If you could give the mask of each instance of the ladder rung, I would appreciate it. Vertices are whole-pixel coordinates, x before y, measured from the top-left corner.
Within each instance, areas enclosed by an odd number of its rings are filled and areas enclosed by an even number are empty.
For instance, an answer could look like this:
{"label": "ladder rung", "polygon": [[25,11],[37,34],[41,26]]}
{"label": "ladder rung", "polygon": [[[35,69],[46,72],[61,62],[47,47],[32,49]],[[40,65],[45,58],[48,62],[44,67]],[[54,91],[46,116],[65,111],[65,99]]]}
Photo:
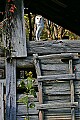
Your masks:
{"label": "ladder rung", "polygon": [[49,104],[41,104],[37,105],[37,109],[40,110],[49,109],[53,109],[66,108],[74,108],[78,106],[78,102],[74,102],[72,103],[58,103],[54,104],[56,103],[52,104],[51,103]]}
{"label": "ladder rung", "polygon": [[59,75],[51,75],[43,76],[39,76],[37,77],[39,82],[42,81],[47,81],[60,80],[75,80],[75,74],[61,74]]}
{"label": "ladder rung", "polygon": [[42,59],[46,59],[47,57],[47,59],[51,58],[58,59],[69,59],[73,58],[79,54],[75,53],[62,53],[60,54],[52,54],[48,55],[38,56],[38,58]]}

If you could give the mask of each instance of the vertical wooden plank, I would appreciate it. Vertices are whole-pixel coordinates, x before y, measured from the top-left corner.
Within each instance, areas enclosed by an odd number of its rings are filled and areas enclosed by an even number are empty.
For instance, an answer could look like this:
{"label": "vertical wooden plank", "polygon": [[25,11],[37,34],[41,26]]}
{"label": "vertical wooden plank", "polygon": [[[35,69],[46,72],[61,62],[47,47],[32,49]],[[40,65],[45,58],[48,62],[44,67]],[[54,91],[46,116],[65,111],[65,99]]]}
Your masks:
{"label": "vertical wooden plank", "polygon": [[[71,93],[71,103],[75,102],[74,101],[74,85],[73,80],[70,80]],[[72,60],[73,59],[69,60],[69,71],[72,75],[73,71],[72,64]],[[71,112],[72,120],[75,120],[75,109],[73,108],[71,108]]]}
{"label": "vertical wooden plank", "polygon": [[[36,70],[37,76],[41,76],[41,72],[40,65],[38,57],[38,54],[35,54],[33,55],[34,59],[34,63]],[[43,99],[42,88],[42,82],[38,82],[38,86],[39,94],[39,103],[42,104],[43,103]],[[39,112],[39,120],[43,120],[43,111],[41,109]]]}
{"label": "vertical wooden plank", "polygon": [[1,90],[2,88],[2,96],[1,100],[2,106],[1,110],[2,112],[2,120],[4,120],[4,83],[1,83],[1,88],[2,86]]}
{"label": "vertical wooden plank", "polygon": [[6,120],[16,120],[16,59],[12,59],[11,63],[10,60],[7,59],[6,62]]}
{"label": "vertical wooden plank", "polygon": [[[12,18],[9,22],[9,19],[6,20],[6,23],[7,29],[4,25],[4,30],[2,38],[3,40],[3,44],[6,49],[12,48],[11,49],[11,51],[8,51],[7,52],[8,55],[8,52],[11,52],[11,57],[25,57],[27,56],[26,37],[25,29],[24,14],[24,4],[23,0],[15,0],[14,3],[16,7],[14,14],[12,14]],[[9,35],[8,36],[7,32],[4,31],[8,31]]]}
{"label": "vertical wooden plank", "polygon": [[4,87],[4,83],[2,82],[0,82],[0,101],[1,99],[0,104],[0,120],[4,120],[4,89],[3,89]]}
{"label": "vertical wooden plank", "polygon": [[24,7],[23,0],[15,0],[16,9],[14,15],[13,21],[14,27],[12,31],[12,41],[11,39],[12,45],[12,49],[13,47],[12,53],[12,57],[26,57],[27,55],[26,44],[26,40],[25,27],[24,22],[25,24],[24,19]]}

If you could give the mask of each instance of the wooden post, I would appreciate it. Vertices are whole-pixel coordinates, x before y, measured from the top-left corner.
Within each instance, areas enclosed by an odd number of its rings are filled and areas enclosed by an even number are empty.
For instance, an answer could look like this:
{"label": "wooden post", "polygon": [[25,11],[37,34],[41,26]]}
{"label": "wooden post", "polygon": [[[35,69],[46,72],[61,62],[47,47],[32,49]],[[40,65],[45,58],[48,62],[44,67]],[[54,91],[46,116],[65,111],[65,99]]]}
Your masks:
{"label": "wooden post", "polygon": [[16,59],[12,59],[12,61],[11,61],[7,59],[6,62],[6,120],[16,120]]}
{"label": "wooden post", "polygon": [[15,0],[16,9],[14,15],[13,21],[14,27],[12,31],[13,32],[12,35],[12,40],[11,41],[13,50],[12,55],[12,57],[26,57],[27,55],[26,44],[26,40],[25,27],[24,22],[25,24],[24,19],[24,5],[23,0]]}
{"label": "wooden post", "polygon": [[[74,85],[73,80],[70,80],[71,93],[71,103],[74,103]],[[72,62],[72,58],[70,61],[69,59],[69,71],[72,75],[73,73]],[[71,114],[72,120],[75,120],[75,108],[71,108]]]}
{"label": "wooden post", "polygon": [[[5,49],[6,47],[7,53],[6,51],[8,57],[9,56],[11,55],[11,57],[27,57],[26,42],[25,26],[24,17],[24,7],[23,0],[15,0],[14,3],[16,7],[15,11],[11,16],[10,15],[11,19],[7,19],[6,24],[5,28],[4,26],[3,38],[3,42]],[[6,31],[8,32],[5,32]]]}
{"label": "wooden post", "polygon": [[[33,57],[34,55],[34,64],[36,69],[37,77],[40,76],[41,76],[40,63],[39,64],[38,54],[34,54]],[[38,82],[38,86],[39,94],[39,103],[42,104],[43,103],[43,99],[42,88],[42,82]],[[39,110],[39,120],[43,120],[43,111],[41,110]]]}
{"label": "wooden post", "polygon": [[2,120],[4,120],[4,83],[1,83],[2,87],[2,99],[1,97],[2,101]]}
{"label": "wooden post", "polygon": [[4,88],[3,90],[4,86],[4,82],[1,81],[0,84],[0,96],[1,94],[0,98],[1,96],[0,100],[1,98],[0,104],[1,102],[0,107],[1,110],[0,115],[0,120],[4,120]]}

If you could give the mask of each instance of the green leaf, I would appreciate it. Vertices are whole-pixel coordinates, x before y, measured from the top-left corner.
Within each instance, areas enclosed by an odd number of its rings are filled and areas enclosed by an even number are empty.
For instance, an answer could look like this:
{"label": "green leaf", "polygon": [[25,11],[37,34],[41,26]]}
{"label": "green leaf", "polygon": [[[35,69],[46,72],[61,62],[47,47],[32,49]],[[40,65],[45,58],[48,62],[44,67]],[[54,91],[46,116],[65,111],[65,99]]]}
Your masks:
{"label": "green leaf", "polygon": [[30,95],[34,95],[32,96],[36,97],[36,91],[34,89],[30,89]]}
{"label": "green leaf", "polygon": [[23,88],[25,88],[25,84],[23,79],[20,83],[20,87]]}
{"label": "green leaf", "polygon": [[28,96],[24,96],[26,97],[23,97],[17,101],[25,104],[28,104]]}

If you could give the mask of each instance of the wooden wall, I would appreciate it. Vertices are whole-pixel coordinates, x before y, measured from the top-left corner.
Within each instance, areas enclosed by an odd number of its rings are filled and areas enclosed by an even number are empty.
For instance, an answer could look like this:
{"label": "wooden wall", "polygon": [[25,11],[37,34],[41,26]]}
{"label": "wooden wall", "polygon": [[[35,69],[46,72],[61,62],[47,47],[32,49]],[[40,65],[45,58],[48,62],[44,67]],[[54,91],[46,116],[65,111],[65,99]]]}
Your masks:
{"label": "wooden wall", "polygon": [[[29,57],[23,58],[17,58],[16,61],[16,69],[18,70],[16,74],[20,74],[20,70],[25,70],[23,69],[36,71],[36,69],[34,63],[33,54],[37,54],[36,53],[40,56],[45,55],[55,54],[59,54],[63,53],[64,54],[73,53],[73,54],[69,56],[69,58],[72,59],[73,67],[73,73],[75,74],[76,78],[74,81],[75,95],[75,102],[78,102],[78,107],[76,107],[75,112],[76,120],[79,120],[80,118],[80,73],[79,75],[80,69],[80,60],[79,56],[80,52],[80,41],[74,40],[76,41],[65,40],[61,41],[57,40],[59,41],[43,41],[35,42],[33,41],[27,42],[28,52],[27,50],[28,56]],[[57,80],[53,81],[49,81],[43,82],[42,86],[43,96],[43,103],[46,104],[52,104],[57,105],[58,102],[58,104],[67,103],[71,102],[70,81],[60,80],[61,81]],[[59,56],[58,60],[55,56],[55,58],[46,58],[48,59],[43,58],[39,58],[41,74],[43,76],[50,75],[65,74],[69,74],[69,59],[60,58]],[[51,109],[45,109],[44,112],[44,119],[42,120],[71,120],[71,109],[70,107],[66,108],[59,106],[57,107],[59,108]],[[37,98],[32,98],[34,97],[30,96],[30,101],[34,101],[36,105],[35,108],[31,109],[29,109],[30,120],[38,120],[39,118],[39,109],[37,109],[37,107],[39,104],[39,92],[37,91],[36,90]],[[17,103],[17,120],[24,120],[24,118],[26,115],[26,106],[22,103]],[[2,74],[0,71],[1,75],[0,74],[2,80],[3,73],[4,75],[3,79],[4,77],[5,79],[5,65],[4,50],[0,48],[0,68],[3,72],[4,71]],[[23,96],[24,96],[23,92],[19,91],[19,89],[17,89],[17,99],[16,101]],[[17,79],[17,86],[22,79],[18,76]],[[38,84],[36,80],[35,81],[35,88],[39,89],[38,88]],[[78,57],[77,55],[76,53],[78,53]],[[34,74],[36,74],[35,71]],[[75,56],[74,58],[72,57]],[[71,58],[70,57],[71,56]]]}

